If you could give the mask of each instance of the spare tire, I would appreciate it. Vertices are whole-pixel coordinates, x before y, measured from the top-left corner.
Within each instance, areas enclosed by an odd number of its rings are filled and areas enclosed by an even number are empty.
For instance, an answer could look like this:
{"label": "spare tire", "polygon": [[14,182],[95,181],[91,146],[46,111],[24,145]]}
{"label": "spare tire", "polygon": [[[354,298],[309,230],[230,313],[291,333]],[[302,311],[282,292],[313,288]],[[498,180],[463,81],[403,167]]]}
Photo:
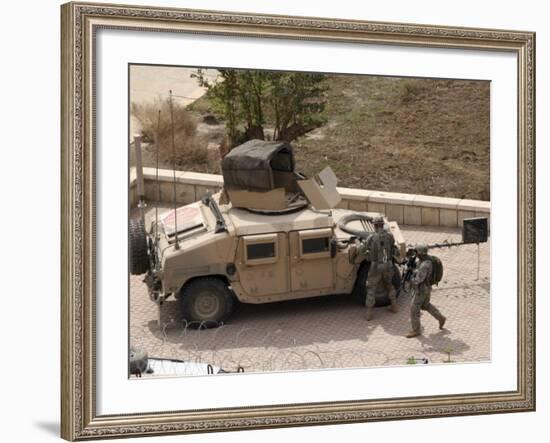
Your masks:
{"label": "spare tire", "polygon": [[141,219],[131,219],[129,225],[129,259],[130,273],[133,275],[138,275],[146,273],[150,267],[150,262],[148,252],[147,237],[144,225],[144,221]]}

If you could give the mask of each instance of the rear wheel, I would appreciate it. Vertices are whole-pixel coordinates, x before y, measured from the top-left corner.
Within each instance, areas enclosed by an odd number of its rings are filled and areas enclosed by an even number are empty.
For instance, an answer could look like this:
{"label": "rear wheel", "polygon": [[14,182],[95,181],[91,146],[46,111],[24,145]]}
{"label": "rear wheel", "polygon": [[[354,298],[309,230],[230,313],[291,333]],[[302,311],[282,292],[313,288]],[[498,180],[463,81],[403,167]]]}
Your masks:
{"label": "rear wheel", "polygon": [[226,284],[220,279],[212,277],[206,277],[192,281],[184,286],[180,292],[180,302],[182,317],[190,327],[208,328],[220,326],[232,313],[234,305],[234,296]]}

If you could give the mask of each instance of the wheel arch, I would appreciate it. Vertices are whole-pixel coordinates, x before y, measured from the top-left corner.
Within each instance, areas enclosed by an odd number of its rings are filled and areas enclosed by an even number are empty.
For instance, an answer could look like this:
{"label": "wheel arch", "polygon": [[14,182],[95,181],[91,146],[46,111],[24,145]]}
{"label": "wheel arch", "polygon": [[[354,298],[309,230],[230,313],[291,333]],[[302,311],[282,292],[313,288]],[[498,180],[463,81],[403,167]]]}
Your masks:
{"label": "wheel arch", "polygon": [[214,273],[216,274],[207,274],[196,276],[191,277],[183,282],[175,294],[176,298],[178,298],[183,289],[188,285],[193,282],[202,279],[210,278],[214,278],[219,280],[221,281],[229,287],[231,286],[230,282],[227,276],[222,274],[218,274]]}

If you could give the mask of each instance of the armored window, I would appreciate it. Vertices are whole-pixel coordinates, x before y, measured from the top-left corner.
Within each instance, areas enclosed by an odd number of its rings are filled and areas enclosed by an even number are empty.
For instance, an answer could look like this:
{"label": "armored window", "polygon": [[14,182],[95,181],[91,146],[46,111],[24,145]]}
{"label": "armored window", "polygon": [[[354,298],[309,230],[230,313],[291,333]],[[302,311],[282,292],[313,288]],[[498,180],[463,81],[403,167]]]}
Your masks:
{"label": "armored window", "polygon": [[321,238],[311,238],[302,240],[302,251],[304,254],[317,253],[322,252],[329,251],[329,237],[323,237]]}
{"label": "armored window", "polygon": [[317,229],[302,231],[299,232],[300,250],[300,257],[303,259],[309,259],[326,258],[330,257],[330,241],[332,237],[332,230],[329,228],[325,228],[321,229]]}
{"label": "armored window", "polygon": [[244,258],[247,265],[254,265],[274,263],[277,261],[278,252],[277,243],[277,234],[265,234],[261,235],[254,235],[243,237],[244,251]]}
{"label": "armored window", "polygon": [[251,244],[247,245],[247,259],[250,260],[262,259],[267,258],[271,258],[275,257],[275,243],[265,243]]}

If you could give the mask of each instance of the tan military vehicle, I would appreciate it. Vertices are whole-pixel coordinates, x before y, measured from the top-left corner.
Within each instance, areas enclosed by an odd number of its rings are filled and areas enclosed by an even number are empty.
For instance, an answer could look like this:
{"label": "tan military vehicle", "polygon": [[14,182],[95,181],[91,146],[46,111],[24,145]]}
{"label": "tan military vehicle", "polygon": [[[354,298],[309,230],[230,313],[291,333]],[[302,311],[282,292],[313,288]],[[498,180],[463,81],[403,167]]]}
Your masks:
{"label": "tan military vehicle", "polygon": [[[208,193],[200,201],[167,212],[152,223],[146,233],[142,219],[132,220],[130,224],[130,270],[132,274],[144,274],[151,299],[160,304],[172,294],[179,299],[183,317],[188,323],[201,323],[206,327],[222,323],[230,316],[236,301],[255,304],[335,294],[352,296],[364,304],[369,263],[358,250],[359,242],[374,231],[371,221],[378,213],[362,213],[336,208],[340,200],[336,185],[336,178],[329,167],[310,180],[294,171],[294,160],[291,146],[287,143],[252,140],[233,149],[221,162],[225,189],[214,196]],[[394,235],[397,249],[403,259],[406,247],[396,222],[387,221],[386,226]],[[401,281],[400,269],[395,265],[394,285],[399,288]],[[386,294],[379,292],[376,305],[389,304]]]}

